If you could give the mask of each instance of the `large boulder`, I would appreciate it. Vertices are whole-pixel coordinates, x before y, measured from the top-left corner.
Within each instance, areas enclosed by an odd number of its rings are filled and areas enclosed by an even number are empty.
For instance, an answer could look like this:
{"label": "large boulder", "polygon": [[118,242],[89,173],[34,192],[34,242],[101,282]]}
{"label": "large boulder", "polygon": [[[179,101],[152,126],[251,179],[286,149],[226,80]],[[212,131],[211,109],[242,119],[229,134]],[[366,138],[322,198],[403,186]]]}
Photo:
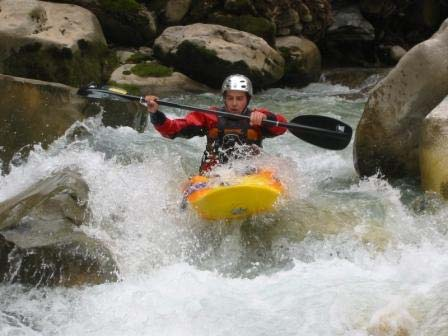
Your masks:
{"label": "large boulder", "polygon": [[3,171],[8,172],[8,165],[14,154],[20,150],[22,155],[26,155],[30,145],[38,143],[45,147],[59,137],[76,121],[84,118],[82,111],[86,106],[86,101],[77,97],[74,88],[61,84],[51,83],[2,75],[0,75],[0,96],[2,100],[0,107],[0,141],[2,148],[0,152],[0,158],[3,163]]}
{"label": "large boulder", "polygon": [[448,199],[448,96],[424,119],[421,132],[420,153],[420,160],[421,180],[422,186],[424,190],[433,191],[441,194],[446,199]]}
{"label": "large boulder", "polygon": [[87,206],[88,188],[86,184],[78,173],[69,170],[56,173],[38,182],[19,194],[12,198],[0,203],[0,280],[33,285],[57,285],[68,286],[88,284],[97,284],[117,280],[118,268],[109,250],[99,241],[87,236],[78,227],[89,219]]}
{"label": "large boulder", "polygon": [[282,54],[285,60],[285,74],[282,80],[288,85],[299,86],[304,86],[312,82],[318,81],[321,73],[321,55],[319,50],[315,43],[305,38],[301,38],[296,36],[286,36],[277,38],[276,43],[277,47]]}
{"label": "large boulder", "polygon": [[95,16],[86,9],[73,5],[57,4],[34,0],[1,0],[0,5],[0,73],[73,85],[86,84],[92,81],[103,81],[107,76],[109,65],[113,59],[110,55],[100,26]]}
{"label": "large boulder", "polygon": [[219,87],[226,76],[233,73],[240,73],[246,75],[252,79],[256,87],[266,87],[278,81],[284,75],[284,59],[279,53],[268,45],[266,41],[254,35],[218,25],[202,24],[193,24],[186,26],[175,26],[167,28],[156,40],[154,46],[155,55],[164,62],[173,66],[193,79],[215,88]]}
{"label": "large boulder", "polygon": [[372,91],[366,104],[356,131],[354,146],[354,153],[355,167],[361,176],[367,176],[375,174],[379,171],[388,177],[419,176],[419,162],[418,151],[421,127],[424,117],[448,94],[448,69],[447,65],[448,45],[448,20],[446,20],[435,34],[429,39],[417,45],[405,54],[397,65]]}
{"label": "large boulder", "polygon": [[[2,100],[0,107],[0,164],[0,169],[4,174],[8,172],[12,157],[25,158],[33,145],[39,143],[45,148],[56,139],[64,134],[74,122],[82,120],[86,117],[98,114],[101,110],[96,101],[84,99],[77,94],[78,89],[65,85],[3,75],[0,74],[0,96]],[[144,107],[135,102],[126,102],[103,100],[104,111],[101,119],[106,126],[128,126],[142,132],[148,117]]]}

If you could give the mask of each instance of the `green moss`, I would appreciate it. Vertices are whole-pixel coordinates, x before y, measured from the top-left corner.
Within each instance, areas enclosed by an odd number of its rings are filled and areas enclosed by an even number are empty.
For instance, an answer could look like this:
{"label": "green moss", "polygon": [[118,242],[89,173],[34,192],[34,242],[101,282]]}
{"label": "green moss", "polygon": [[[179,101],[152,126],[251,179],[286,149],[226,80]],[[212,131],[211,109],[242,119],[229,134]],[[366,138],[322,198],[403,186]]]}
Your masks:
{"label": "green moss", "polygon": [[173,73],[173,69],[157,63],[153,62],[151,63],[144,63],[138,64],[131,68],[131,72],[136,75],[142,77],[165,77],[169,76]]}
{"label": "green moss", "polygon": [[139,52],[138,52],[136,53],[135,53],[126,60],[126,63],[141,63],[145,61],[151,60],[151,57],[147,55],[143,54]]}
{"label": "green moss", "polygon": [[103,9],[107,10],[107,11],[119,13],[124,13],[137,12],[140,8],[140,4],[138,3],[134,0],[100,0],[100,3]]}
{"label": "green moss", "polygon": [[68,48],[59,49],[55,47],[49,48],[44,48],[38,44],[25,46],[17,51],[13,51],[4,63],[4,73],[16,76],[43,80],[46,81],[57,82],[73,86],[85,85],[91,82],[102,82],[109,78],[111,72],[119,64],[115,54],[109,51],[105,45],[97,44],[93,44],[86,42],[82,49],[80,49],[75,52]]}

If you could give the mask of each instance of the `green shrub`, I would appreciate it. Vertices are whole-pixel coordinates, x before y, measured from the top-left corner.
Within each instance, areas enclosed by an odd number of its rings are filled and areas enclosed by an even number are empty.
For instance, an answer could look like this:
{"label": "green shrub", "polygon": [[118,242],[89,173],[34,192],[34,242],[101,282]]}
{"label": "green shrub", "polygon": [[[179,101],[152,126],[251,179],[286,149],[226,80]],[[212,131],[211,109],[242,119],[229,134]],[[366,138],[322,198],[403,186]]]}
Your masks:
{"label": "green shrub", "polygon": [[173,72],[173,69],[157,63],[151,62],[153,63],[142,63],[138,64],[131,68],[131,72],[136,75],[142,77],[166,77],[170,76]]}
{"label": "green shrub", "polygon": [[147,55],[143,54],[139,52],[132,54],[126,61],[126,63],[135,63],[135,64],[144,62],[145,61],[151,60],[151,57]]}

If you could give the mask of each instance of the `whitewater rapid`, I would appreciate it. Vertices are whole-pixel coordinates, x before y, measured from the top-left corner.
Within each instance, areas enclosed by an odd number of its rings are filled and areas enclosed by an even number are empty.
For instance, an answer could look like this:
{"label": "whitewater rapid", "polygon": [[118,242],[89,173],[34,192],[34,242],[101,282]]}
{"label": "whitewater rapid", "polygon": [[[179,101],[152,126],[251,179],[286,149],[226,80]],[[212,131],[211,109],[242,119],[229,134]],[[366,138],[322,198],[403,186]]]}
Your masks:
{"label": "whitewater rapid", "polygon": [[[436,196],[422,193],[415,182],[403,180],[390,183],[378,175],[359,180],[353,167],[352,147],[339,151],[329,151],[307,144],[290,134],[266,140],[261,163],[275,167],[288,189],[288,196],[277,213],[229,223],[203,221],[191,212],[180,211],[180,188],[183,181],[196,172],[205,143],[203,138],[166,140],[150,127],[142,134],[125,127],[115,129],[102,126],[99,118],[91,118],[82,123],[93,135],[87,139],[70,142],[63,136],[45,150],[36,145],[27,161],[12,168],[10,174],[0,177],[0,202],[13,196],[39,180],[67,167],[78,170],[88,184],[91,219],[80,228],[89,235],[99,239],[112,251],[120,270],[119,282],[78,288],[32,288],[4,283],[0,285],[0,335],[330,335],[366,336],[371,335],[448,335],[448,282],[447,205]],[[318,114],[340,119],[355,128],[361,115],[366,98],[347,98],[354,91],[341,85],[317,83],[302,89],[271,89],[256,95],[252,104],[266,107],[291,119],[300,114]],[[204,107],[219,104],[219,96],[210,94],[167,97],[171,101]],[[170,117],[183,116],[182,110],[165,109]]]}

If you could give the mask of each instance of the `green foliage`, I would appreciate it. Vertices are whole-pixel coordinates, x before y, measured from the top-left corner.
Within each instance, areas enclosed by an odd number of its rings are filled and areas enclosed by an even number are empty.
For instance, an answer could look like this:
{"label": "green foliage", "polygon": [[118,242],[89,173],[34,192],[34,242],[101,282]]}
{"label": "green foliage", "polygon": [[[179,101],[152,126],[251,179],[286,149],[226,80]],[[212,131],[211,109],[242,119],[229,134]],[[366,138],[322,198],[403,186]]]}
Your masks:
{"label": "green foliage", "polygon": [[100,0],[100,5],[101,3],[102,8],[111,12],[121,13],[125,13],[136,12],[139,10],[140,6],[141,5],[134,0]]}
{"label": "green foliage", "polygon": [[167,77],[172,75],[173,71],[173,69],[157,63],[153,62],[149,63],[142,63],[135,65],[132,69],[131,67],[131,72],[136,75],[142,77]]}
{"label": "green foliage", "polygon": [[147,55],[143,54],[139,52],[132,54],[126,61],[126,63],[135,63],[135,64],[144,62],[145,61],[151,60],[151,57]]}

